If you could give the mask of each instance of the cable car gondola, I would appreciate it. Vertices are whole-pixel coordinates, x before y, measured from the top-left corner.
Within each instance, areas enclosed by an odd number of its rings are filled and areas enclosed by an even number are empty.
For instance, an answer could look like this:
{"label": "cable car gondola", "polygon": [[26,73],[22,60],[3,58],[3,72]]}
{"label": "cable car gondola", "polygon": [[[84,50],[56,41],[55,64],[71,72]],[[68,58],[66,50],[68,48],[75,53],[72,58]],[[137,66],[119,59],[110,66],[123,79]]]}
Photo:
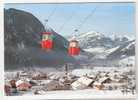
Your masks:
{"label": "cable car gondola", "polygon": [[[73,38],[70,42],[69,40],[69,43],[68,54],[72,56],[76,56],[79,55],[80,51],[79,43],[75,38],[75,34]],[[74,32],[78,32],[78,29],[75,29]]]}
{"label": "cable car gondola", "polygon": [[51,50],[53,47],[53,34],[50,32],[43,32],[40,34],[42,34],[41,47],[43,49],[47,50]]}
{"label": "cable car gondola", "polygon": [[79,55],[80,51],[80,48],[77,40],[74,39],[70,41],[69,42],[68,54],[72,56],[76,56]]}

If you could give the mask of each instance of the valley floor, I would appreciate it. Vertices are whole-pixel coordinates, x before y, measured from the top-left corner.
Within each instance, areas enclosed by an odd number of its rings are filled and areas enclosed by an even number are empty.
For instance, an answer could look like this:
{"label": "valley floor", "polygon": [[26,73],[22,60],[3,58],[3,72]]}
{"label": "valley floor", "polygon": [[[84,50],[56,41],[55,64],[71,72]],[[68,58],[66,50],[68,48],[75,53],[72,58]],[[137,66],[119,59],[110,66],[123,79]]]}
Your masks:
{"label": "valley floor", "polygon": [[[46,98],[51,99],[55,98],[55,99],[59,98],[63,98],[67,99],[71,98],[73,99],[80,98],[82,99],[99,98],[99,99],[108,97],[112,98],[125,98],[129,100],[135,98],[135,87],[134,90],[131,90],[132,88],[135,84],[135,74],[133,73],[134,69],[133,67],[125,67],[127,68],[121,67],[120,68],[114,67],[94,67],[96,68],[88,69],[84,68],[71,70],[69,73],[71,76],[68,78],[71,80],[74,78],[72,77],[76,77],[74,82],[78,81],[80,77],[85,77],[85,78],[89,77],[88,80],[93,78],[97,76],[100,78],[97,78],[99,80],[95,80],[95,84],[101,81],[101,77],[103,78],[108,76],[110,78],[114,81],[108,84],[104,83],[105,87],[107,84],[107,88],[105,89],[101,89],[101,90],[94,88],[94,83],[92,87],[85,84],[89,83],[88,82],[86,79],[86,82],[82,81],[82,84],[79,84],[80,86],[70,84],[72,85],[69,85],[73,87],[73,89],[57,90],[52,91],[44,90],[45,87],[47,87],[47,83],[48,84],[54,80],[59,80],[55,82],[56,85],[58,81],[59,82],[64,84],[65,80],[64,81],[63,77],[65,74],[65,72],[63,71],[57,71],[53,69],[43,69],[43,71],[41,74],[41,72],[42,70],[37,72],[33,71],[29,72],[30,71],[22,72],[24,71],[6,71],[5,74],[5,84],[7,84],[10,80],[15,79],[16,81],[21,80],[26,80],[26,82],[29,81],[34,82],[37,84],[34,86],[32,86],[32,88],[25,91],[18,90],[18,92],[17,93],[13,93],[10,95],[15,96],[31,96],[35,95],[38,96],[42,95]],[[46,76],[47,74],[48,79],[38,80],[40,79],[33,79],[35,75],[35,78],[40,78],[41,75],[43,75],[43,72],[47,73]],[[20,72],[20,78],[19,76],[17,80],[16,78],[17,76],[15,75]],[[36,89],[37,90],[39,90],[39,93],[35,94]],[[123,83],[117,80],[124,80],[124,82]],[[115,85],[117,84],[116,89],[114,89],[114,85]],[[123,85],[121,85],[125,83],[125,88],[123,88]],[[127,91],[128,92],[122,92],[123,89]],[[29,75],[31,72],[31,77],[29,77]],[[126,81],[129,79],[129,82]],[[79,89],[82,88],[83,87],[84,89]],[[128,77],[127,78],[127,79],[124,78]],[[113,82],[116,81],[116,83]],[[22,74],[22,79],[21,77]],[[113,89],[108,89],[111,88]],[[119,99],[122,100],[124,99]]]}

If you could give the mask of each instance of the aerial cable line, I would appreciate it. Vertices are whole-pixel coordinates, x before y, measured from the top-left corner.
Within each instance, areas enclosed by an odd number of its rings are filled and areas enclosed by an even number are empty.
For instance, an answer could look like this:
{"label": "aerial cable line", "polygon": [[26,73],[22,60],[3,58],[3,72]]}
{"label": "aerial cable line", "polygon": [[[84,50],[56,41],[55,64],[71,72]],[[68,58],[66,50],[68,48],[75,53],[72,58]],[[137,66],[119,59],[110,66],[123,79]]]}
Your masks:
{"label": "aerial cable line", "polygon": [[61,26],[59,29],[59,33],[60,32],[64,29],[65,25],[67,25],[69,21],[73,18],[75,12],[71,12],[73,13],[67,18],[69,19],[66,19],[66,20]]}
{"label": "aerial cable line", "polygon": [[85,17],[83,21],[77,26],[79,27],[75,29],[73,33],[75,32],[75,33],[79,31],[82,27],[84,24],[89,18],[90,17],[92,16],[99,6],[98,4],[94,9],[92,9],[89,15]]}
{"label": "aerial cable line", "polygon": [[89,15],[85,17],[83,21],[78,25],[78,31],[90,17],[94,15],[95,12],[99,6],[98,4],[94,9],[92,9]]}
{"label": "aerial cable line", "polygon": [[57,4],[48,16],[46,20],[45,18],[45,27],[49,25],[46,24],[48,23],[50,19],[56,11],[57,7]]}
{"label": "aerial cable line", "polygon": [[52,11],[47,18],[47,20],[51,20],[50,19],[53,15],[55,12],[57,8],[57,4]]}
{"label": "aerial cable line", "polygon": [[68,22],[72,19],[75,14],[76,16],[76,12],[75,11],[73,12],[72,13],[68,19],[65,20],[68,20],[64,22],[59,29],[59,31],[60,33],[62,29],[63,30],[66,24],[67,27]]}

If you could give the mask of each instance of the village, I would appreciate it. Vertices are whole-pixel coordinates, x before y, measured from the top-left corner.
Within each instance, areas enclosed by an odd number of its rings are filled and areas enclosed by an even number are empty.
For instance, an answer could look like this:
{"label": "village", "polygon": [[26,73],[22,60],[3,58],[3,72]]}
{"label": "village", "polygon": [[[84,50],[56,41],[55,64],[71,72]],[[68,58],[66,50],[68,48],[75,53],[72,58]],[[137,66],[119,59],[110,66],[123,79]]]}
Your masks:
{"label": "village", "polygon": [[116,90],[121,91],[122,95],[126,95],[129,94],[134,95],[135,93],[135,86],[136,88],[135,79],[135,75],[133,71],[131,65],[130,67],[122,68],[123,67],[117,68],[106,68],[106,70],[102,68],[98,68],[98,67],[91,69],[79,69],[69,70],[69,68],[66,64],[63,71],[55,72],[47,72],[35,70],[36,69],[30,70],[25,70],[10,72],[6,72],[5,75],[5,95],[10,96],[31,94],[38,95],[46,95],[48,91],[57,91],[64,90],[75,91],[80,90],[91,89],[101,91],[114,91]]}

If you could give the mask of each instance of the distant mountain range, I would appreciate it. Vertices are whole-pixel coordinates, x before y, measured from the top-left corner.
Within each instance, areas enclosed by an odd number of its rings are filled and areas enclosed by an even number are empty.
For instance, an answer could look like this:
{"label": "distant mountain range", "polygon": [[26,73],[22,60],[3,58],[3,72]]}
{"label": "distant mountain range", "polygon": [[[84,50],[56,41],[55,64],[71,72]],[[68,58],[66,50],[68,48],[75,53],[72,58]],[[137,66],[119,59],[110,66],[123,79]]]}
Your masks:
{"label": "distant mountain range", "polygon": [[122,45],[129,41],[129,40],[126,36],[122,37],[117,37],[114,39],[113,39],[110,37],[108,37],[101,33],[93,31],[90,31],[90,32],[79,34],[76,36],[76,38],[80,43],[81,48],[86,48],[84,49],[88,48],[87,49],[89,48],[100,47],[108,48],[106,49],[112,48],[117,46]]}
{"label": "distant mountain range", "polygon": [[[109,64],[115,63],[120,61],[118,60],[121,60],[131,56],[135,56],[135,40],[131,40],[125,36],[123,37],[117,37],[113,39],[110,37],[108,37],[101,33],[93,31],[91,31],[89,32],[80,34],[76,36],[76,38],[79,42],[80,46],[85,52],[89,52],[88,56],[86,60],[89,60],[89,62],[94,64],[95,66],[96,64],[98,65],[106,64],[111,63]],[[85,60],[84,58],[83,60]]]}

